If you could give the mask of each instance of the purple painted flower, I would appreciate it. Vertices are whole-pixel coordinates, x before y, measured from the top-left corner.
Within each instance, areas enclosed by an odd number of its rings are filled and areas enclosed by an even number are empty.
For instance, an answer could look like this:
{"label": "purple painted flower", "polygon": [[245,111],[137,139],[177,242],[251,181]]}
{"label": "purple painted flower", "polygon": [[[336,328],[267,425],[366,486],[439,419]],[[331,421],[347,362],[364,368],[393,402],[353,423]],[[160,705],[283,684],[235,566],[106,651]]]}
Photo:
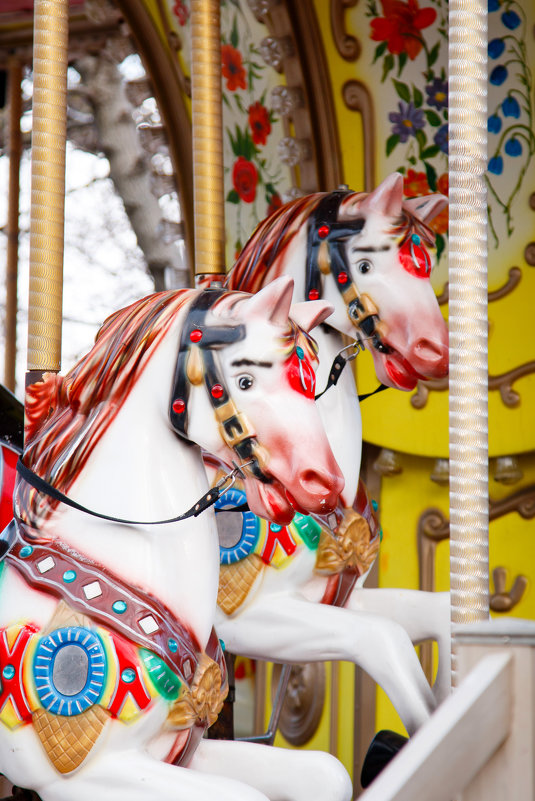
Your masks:
{"label": "purple painted flower", "polygon": [[435,144],[443,153],[448,154],[449,149],[448,142],[448,124],[443,124],[438,130],[434,137]]}
{"label": "purple painted flower", "polygon": [[432,83],[425,87],[427,95],[427,102],[429,106],[433,106],[438,110],[447,107],[448,103],[448,85],[447,81],[443,81],[438,78],[434,78]]}
{"label": "purple painted flower", "polygon": [[398,135],[401,143],[406,143],[410,135],[415,136],[417,130],[422,129],[425,125],[425,118],[422,110],[415,108],[412,102],[408,103],[398,102],[399,112],[390,112],[389,119],[393,124],[392,129],[392,133]]}

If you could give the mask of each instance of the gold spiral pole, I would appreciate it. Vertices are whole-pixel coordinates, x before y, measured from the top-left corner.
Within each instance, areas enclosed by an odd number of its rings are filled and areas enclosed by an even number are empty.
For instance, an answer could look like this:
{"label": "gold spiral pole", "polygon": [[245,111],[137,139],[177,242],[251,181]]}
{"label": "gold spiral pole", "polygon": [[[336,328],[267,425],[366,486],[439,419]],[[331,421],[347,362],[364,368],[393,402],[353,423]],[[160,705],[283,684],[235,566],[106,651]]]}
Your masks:
{"label": "gold spiral pole", "polygon": [[[488,553],[488,353],[487,288],[487,207],[485,177],[487,158],[487,0],[449,0],[449,177],[450,213],[449,246],[450,407],[449,412],[450,444],[450,564],[452,625],[488,619],[489,614]],[[452,662],[452,684],[456,683],[455,647]]]}
{"label": "gold spiral pole", "polygon": [[191,0],[191,61],[194,201],[195,270],[197,284],[205,277],[212,283],[223,278],[225,271],[224,247],[225,242],[223,170],[222,113],[220,15],[220,0]]}
{"label": "gold spiral pole", "polygon": [[19,215],[20,169],[22,142],[20,123],[22,112],[22,101],[21,90],[22,70],[21,63],[15,58],[11,58],[9,65],[8,81],[9,93],[8,97],[9,117],[9,178],[7,232],[6,287],[4,378],[5,385],[14,393],[15,387],[18,275],[19,243]]}
{"label": "gold spiral pole", "polygon": [[33,118],[31,184],[30,265],[27,376],[28,383],[38,380],[44,371],[59,371],[61,363],[61,340],[64,225],[66,104],[68,21],[68,0],[34,0]]}

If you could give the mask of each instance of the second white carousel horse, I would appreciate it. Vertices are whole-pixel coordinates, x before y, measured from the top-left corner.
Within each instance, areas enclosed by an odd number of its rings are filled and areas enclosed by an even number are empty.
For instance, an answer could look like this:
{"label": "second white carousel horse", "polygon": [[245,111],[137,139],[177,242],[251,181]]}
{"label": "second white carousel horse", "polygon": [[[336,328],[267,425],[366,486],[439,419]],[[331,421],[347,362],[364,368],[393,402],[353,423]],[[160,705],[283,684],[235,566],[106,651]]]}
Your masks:
{"label": "second white carousel horse", "polygon": [[[336,515],[320,522],[297,515],[289,527],[273,526],[246,514],[236,541],[220,550],[222,567],[217,628],[233,653],[280,662],[347,660],[362,666],[386,691],[410,734],[420,726],[449,689],[449,648],[450,636],[449,599],[445,593],[428,593],[399,589],[368,589],[361,587],[379,549],[379,531],[362,488],[358,491],[362,437],[359,403],[351,370],[342,371],[343,333],[370,350],[380,382],[405,391],[413,389],[419,379],[445,377],[448,367],[447,329],[430,282],[431,261],[428,249],[435,241],[428,224],[448,202],[441,194],[403,200],[403,177],[395,172],[369,194],[343,191],[307,196],[285,205],[257,227],[238,259],[226,282],[230,288],[255,292],[281,274],[291,275],[295,280],[294,299],[311,301],[321,296],[331,302],[335,311],[317,333],[320,362],[317,378],[318,391],[340,378],[318,401],[323,423],[346,483]],[[438,641],[440,660],[433,694],[411,645],[430,638]]]}

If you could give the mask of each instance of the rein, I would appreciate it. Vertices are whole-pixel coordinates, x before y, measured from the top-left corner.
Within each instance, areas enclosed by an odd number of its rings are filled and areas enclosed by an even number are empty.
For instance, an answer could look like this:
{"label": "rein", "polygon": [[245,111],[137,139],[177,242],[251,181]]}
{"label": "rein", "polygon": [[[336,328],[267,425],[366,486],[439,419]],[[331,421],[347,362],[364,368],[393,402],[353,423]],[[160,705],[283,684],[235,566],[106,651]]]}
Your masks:
{"label": "rein", "polygon": [[155,521],[140,521],[115,517],[94,511],[74,501],[54,487],[25,465],[20,457],[16,465],[17,472],[23,480],[39,492],[47,495],[53,499],[73,508],[97,518],[117,523],[135,525],[160,525],[182,521],[192,517],[196,517],[216,503],[220,496],[233,486],[238,475],[243,476],[241,466],[237,466],[230,472],[225,475],[188,510],[184,513],[172,518]]}

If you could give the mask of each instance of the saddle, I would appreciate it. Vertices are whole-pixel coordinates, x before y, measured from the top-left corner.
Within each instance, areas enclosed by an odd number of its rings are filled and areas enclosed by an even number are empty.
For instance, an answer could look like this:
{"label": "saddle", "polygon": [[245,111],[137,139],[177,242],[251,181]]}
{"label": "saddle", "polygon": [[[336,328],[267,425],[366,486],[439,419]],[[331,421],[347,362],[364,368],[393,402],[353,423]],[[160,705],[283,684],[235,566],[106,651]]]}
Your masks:
{"label": "saddle", "polygon": [[[34,661],[38,695],[41,681],[39,670],[46,671],[46,653],[55,647],[54,632],[60,640],[66,636],[76,641],[77,632],[84,632],[95,640],[93,650],[114,651],[119,658],[120,679],[133,687],[140,668],[134,661],[141,659],[155,695],[160,695],[170,702],[168,721],[172,728],[181,732],[166,761],[185,765],[205,731],[216,719],[228,691],[227,673],[222,648],[213,629],[204,652],[191,633],[160,600],[125,583],[120,577],[58,541],[50,543],[39,540],[31,526],[18,520],[11,522],[0,538],[0,554],[34,589],[54,595],[64,603],[59,606],[61,620],[55,615],[47,629],[48,634],[43,661],[39,662],[39,650]],[[60,772],[68,772],[79,766],[88,754],[109,717],[120,717],[121,710],[110,697],[105,704],[101,693],[83,710],[75,705],[58,707],[43,694],[39,709],[32,709],[34,726],[51,760]],[[45,689],[54,695],[54,680],[51,667],[46,676],[49,683]],[[136,699],[141,707],[152,700],[145,690],[146,698]],[[74,692],[68,689],[67,695],[83,706]],[[65,691],[56,693],[60,699],[65,697]],[[86,649],[91,661],[91,648]]]}

